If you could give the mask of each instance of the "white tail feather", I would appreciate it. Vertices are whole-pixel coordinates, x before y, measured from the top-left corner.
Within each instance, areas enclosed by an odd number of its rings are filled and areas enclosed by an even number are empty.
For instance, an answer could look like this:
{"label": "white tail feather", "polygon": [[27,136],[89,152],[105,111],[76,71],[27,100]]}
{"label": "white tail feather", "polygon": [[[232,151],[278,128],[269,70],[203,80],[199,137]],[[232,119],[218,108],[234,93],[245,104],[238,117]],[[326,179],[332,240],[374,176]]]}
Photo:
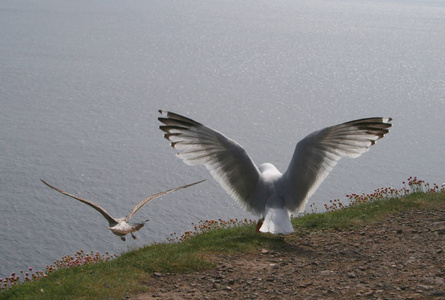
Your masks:
{"label": "white tail feather", "polygon": [[290,220],[288,212],[286,208],[273,208],[267,207],[265,213],[265,218],[263,223],[260,229],[261,232],[269,232],[273,234],[288,234],[294,232],[294,230]]}

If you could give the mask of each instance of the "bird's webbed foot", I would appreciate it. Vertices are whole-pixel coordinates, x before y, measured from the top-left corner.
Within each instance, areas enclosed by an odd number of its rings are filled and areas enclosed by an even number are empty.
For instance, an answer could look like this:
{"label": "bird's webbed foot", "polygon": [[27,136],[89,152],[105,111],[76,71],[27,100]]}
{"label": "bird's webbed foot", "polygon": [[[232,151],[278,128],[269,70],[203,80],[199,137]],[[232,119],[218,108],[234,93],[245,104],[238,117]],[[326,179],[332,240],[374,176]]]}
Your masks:
{"label": "bird's webbed foot", "polygon": [[121,239],[122,241],[126,241],[126,237],[124,236],[122,236]]}
{"label": "bird's webbed foot", "polygon": [[136,239],[136,237],[132,232],[131,234],[132,238],[135,239]]}

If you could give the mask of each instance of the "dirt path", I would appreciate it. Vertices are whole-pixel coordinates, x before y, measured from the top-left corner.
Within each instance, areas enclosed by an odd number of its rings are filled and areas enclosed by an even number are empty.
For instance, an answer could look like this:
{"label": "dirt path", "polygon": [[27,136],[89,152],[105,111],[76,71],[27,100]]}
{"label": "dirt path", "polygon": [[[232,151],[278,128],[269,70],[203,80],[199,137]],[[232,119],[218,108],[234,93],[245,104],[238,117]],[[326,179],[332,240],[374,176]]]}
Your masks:
{"label": "dirt path", "polygon": [[445,209],[428,211],[410,211],[392,215],[382,222],[359,228],[310,233],[306,232],[299,232],[286,238],[288,246],[278,252],[268,249],[258,249],[257,253],[232,256],[214,257],[219,266],[211,270],[188,274],[154,274],[144,283],[152,288],[150,293],[134,296],[130,299],[323,299],[327,298],[346,299],[356,298],[379,299],[445,299]]}

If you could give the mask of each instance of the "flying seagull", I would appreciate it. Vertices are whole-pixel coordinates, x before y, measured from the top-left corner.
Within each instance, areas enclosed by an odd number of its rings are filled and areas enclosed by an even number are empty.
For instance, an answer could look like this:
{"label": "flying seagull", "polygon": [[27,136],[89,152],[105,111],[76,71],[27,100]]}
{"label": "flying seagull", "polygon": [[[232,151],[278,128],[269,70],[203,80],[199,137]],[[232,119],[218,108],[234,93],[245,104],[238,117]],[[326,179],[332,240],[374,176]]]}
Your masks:
{"label": "flying seagull", "polygon": [[271,163],[265,163],[257,167],[244,149],[236,142],[217,131],[186,117],[170,112],[160,110],[161,116],[157,119],[165,125],[158,127],[165,133],[164,137],[171,142],[171,146],[179,151],[176,155],[189,165],[205,165],[215,179],[229,195],[233,198],[246,210],[261,217],[257,226],[257,231],[287,234],[294,231],[290,218],[291,213],[304,211],[307,202],[340,159],[345,156],[355,158],[364,153],[382,137],[389,132],[391,118],[374,117],[356,120],[314,131],[298,142],[291,160],[286,172],[282,173]]}
{"label": "flying seagull", "polygon": [[120,236],[123,241],[126,241],[125,235],[130,233],[134,240],[137,237],[132,233],[141,229],[148,220],[141,223],[129,223],[130,220],[135,213],[143,206],[150,201],[154,199],[162,196],[168,193],[181,189],[186,188],[202,182],[206,180],[200,181],[190,184],[175,188],[170,189],[153,195],[147,198],[136,205],[127,216],[119,218],[115,218],[110,215],[107,211],[95,203],[88,200],[71,194],[61,190],[52,186],[46,182],[44,180],[40,179],[44,184],[53,189],[63,194],[73,198],[82,202],[90,206],[102,214],[109,223],[109,230],[116,235]]}

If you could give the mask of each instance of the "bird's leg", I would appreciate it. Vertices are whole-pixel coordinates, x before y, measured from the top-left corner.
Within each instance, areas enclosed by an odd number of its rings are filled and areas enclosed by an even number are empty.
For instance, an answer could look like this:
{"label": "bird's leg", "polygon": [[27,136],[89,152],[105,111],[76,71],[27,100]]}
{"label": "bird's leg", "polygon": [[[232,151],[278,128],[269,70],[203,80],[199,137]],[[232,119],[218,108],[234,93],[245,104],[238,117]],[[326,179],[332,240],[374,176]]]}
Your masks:
{"label": "bird's leg", "polygon": [[256,232],[259,232],[264,220],[264,218],[262,218],[257,221]]}
{"label": "bird's leg", "polygon": [[136,237],[132,232],[131,234],[132,238],[135,239],[136,239]]}
{"label": "bird's leg", "polygon": [[122,236],[121,239],[122,241],[126,241],[126,237],[124,236]]}

